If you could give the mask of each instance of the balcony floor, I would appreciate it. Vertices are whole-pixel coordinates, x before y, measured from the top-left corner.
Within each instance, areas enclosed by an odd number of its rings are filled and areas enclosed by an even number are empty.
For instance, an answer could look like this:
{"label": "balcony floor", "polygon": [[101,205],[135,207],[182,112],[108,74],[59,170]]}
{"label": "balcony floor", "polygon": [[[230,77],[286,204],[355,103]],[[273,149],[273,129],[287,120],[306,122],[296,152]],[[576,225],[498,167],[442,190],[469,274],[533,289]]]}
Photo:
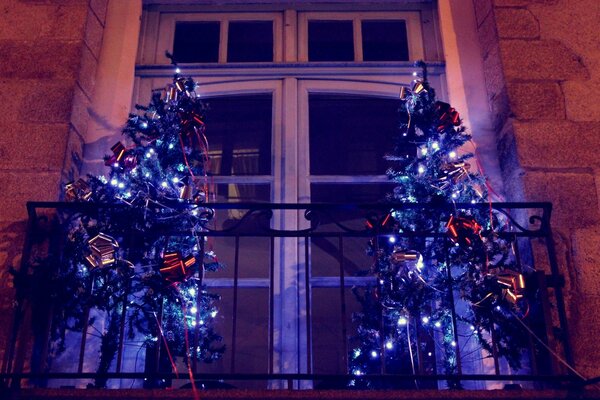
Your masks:
{"label": "balcony floor", "polygon": [[[387,399],[419,400],[456,399],[464,400],[495,399],[511,400],[526,399],[548,400],[563,399],[600,400],[600,390],[492,390],[484,391],[450,390],[364,391],[354,391],[332,390],[325,391],[315,390],[294,391],[280,390],[211,390],[199,392],[198,399],[215,400],[234,400],[257,399],[273,400],[286,399],[312,400],[319,399]],[[138,400],[157,399],[186,399],[195,400],[193,391],[181,389],[175,390],[156,390],[134,389],[107,390],[97,389],[30,389],[12,390],[2,389],[0,393],[0,398],[8,400],[43,400],[54,399],[58,400],[81,399],[90,400],[111,398],[116,399]]]}

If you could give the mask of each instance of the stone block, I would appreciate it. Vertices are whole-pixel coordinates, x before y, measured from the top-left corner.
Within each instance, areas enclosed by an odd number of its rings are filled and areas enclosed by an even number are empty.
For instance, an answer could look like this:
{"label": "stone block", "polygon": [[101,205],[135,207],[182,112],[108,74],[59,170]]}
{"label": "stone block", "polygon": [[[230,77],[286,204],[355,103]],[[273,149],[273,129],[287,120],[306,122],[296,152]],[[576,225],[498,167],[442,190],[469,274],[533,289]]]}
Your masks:
{"label": "stone block", "polygon": [[547,5],[551,5],[555,4],[560,0],[494,0],[494,7],[522,7],[536,4]]}
{"label": "stone block", "polygon": [[42,82],[31,85],[21,104],[19,116],[22,121],[27,122],[53,123],[54,122],[61,123],[70,121],[73,102],[74,91],[76,85],[74,81],[54,81],[52,82]]}
{"label": "stone block", "polygon": [[5,77],[13,79],[73,79],[77,77],[80,63],[82,42],[78,41],[61,41],[45,39],[29,42],[18,40],[0,40],[0,52],[3,56],[3,60],[0,64],[0,77]]}
{"label": "stone block", "polygon": [[566,115],[569,120],[578,121],[593,121],[597,123],[600,119],[600,107],[597,106],[600,104],[600,80],[596,80],[580,81],[581,80],[567,81],[563,82],[562,86],[565,98]]}
{"label": "stone block", "polygon": [[473,4],[475,12],[478,27],[488,16],[491,12],[493,8],[493,0],[473,0]]}
{"label": "stone block", "polygon": [[494,14],[489,14],[479,27],[478,32],[481,49],[482,57],[485,58],[491,53],[496,53],[499,49],[499,40],[497,31],[496,26],[496,20],[493,15]]}
{"label": "stone block", "polygon": [[90,101],[78,85],[74,88],[73,105],[70,121],[73,127],[81,137],[85,137],[87,131],[87,127],[89,119],[89,115]]}
{"label": "stone block", "polygon": [[512,82],[507,85],[511,110],[517,119],[538,119],[561,120],[565,118],[565,109],[563,96],[559,84],[554,82]]}
{"label": "stone block", "polygon": [[7,125],[3,131],[3,139],[0,143],[0,169],[25,169],[35,171],[43,171],[50,170],[59,171],[62,167],[65,155],[65,151],[67,143],[68,125],[66,122],[61,124],[15,124]]}
{"label": "stone block", "polygon": [[552,226],[559,230],[564,230],[574,228],[580,229],[590,227],[600,223],[600,216],[595,184],[593,175],[589,173],[575,173],[541,172],[526,171],[522,177],[525,201],[549,201],[553,203]]}
{"label": "stone block", "polygon": [[497,8],[494,13],[499,37],[509,39],[531,39],[539,37],[539,23],[533,14],[527,9],[501,8]]}
{"label": "stone block", "polygon": [[0,196],[0,202],[2,205],[2,211],[0,214],[0,222],[11,222],[24,220],[27,218],[26,201],[54,201],[59,198],[60,184],[60,174],[56,172],[8,172],[2,171],[0,174],[0,187],[4,188]]}
{"label": "stone block", "polygon": [[63,178],[67,181],[71,181],[79,177],[83,161],[83,141],[77,132],[72,129],[69,134],[67,146],[64,159],[64,163],[62,173]]}
{"label": "stone block", "polygon": [[90,7],[102,25],[104,26],[106,17],[108,2],[108,0],[90,0]]}
{"label": "stone block", "polygon": [[25,4],[11,0],[4,0],[4,5],[1,9],[2,17],[0,24],[0,39],[33,40],[44,38],[50,38],[56,40],[82,40],[87,7],[83,4],[64,5],[40,4]]}
{"label": "stone block", "polygon": [[81,65],[80,69],[79,74],[78,82],[81,88],[88,98],[92,99],[95,83],[97,66],[98,62],[91,52],[87,46],[83,46],[82,52]]}
{"label": "stone block", "polygon": [[597,149],[600,145],[600,126],[566,121],[522,122],[514,121],[512,133],[515,137],[518,160],[519,165],[524,168],[574,168],[578,169],[594,167],[600,167],[600,158],[597,153]]}
{"label": "stone block", "polygon": [[580,57],[559,41],[551,40],[534,41],[518,40],[501,40],[500,45],[502,62],[504,66],[504,71],[507,79],[538,80],[550,80],[587,79],[589,75],[587,70],[582,63]]}
{"label": "stone block", "polygon": [[104,29],[98,18],[92,10],[93,9],[88,10],[86,25],[85,30],[85,42],[90,49],[92,53],[98,59],[100,53]]}
{"label": "stone block", "polygon": [[568,321],[569,325],[570,340],[573,351],[576,369],[585,376],[598,376],[600,373],[600,368],[597,361],[600,356],[600,346],[596,346],[597,338],[597,333],[600,328],[600,296],[596,295],[580,295],[573,298],[573,302],[572,311]]}
{"label": "stone block", "polygon": [[576,230],[573,235],[573,248],[572,250],[574,262],[576,266],[574,270],[578,284],[578,292],[587,295],[600,295],[600,227]]}

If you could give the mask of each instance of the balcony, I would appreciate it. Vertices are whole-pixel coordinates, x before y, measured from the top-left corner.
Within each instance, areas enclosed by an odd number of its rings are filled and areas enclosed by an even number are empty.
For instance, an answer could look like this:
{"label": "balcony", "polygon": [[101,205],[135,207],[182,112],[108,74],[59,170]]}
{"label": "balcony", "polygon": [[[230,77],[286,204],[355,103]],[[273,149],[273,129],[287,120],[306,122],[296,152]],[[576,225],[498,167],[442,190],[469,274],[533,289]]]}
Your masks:
{"label": "balcony", "polygon": [[[131,398],[295,398],[388,398],[392,395],[407,398],[506,398],[507,392],[492,389],[522,389],[509,392],[516,398],[567,398],[574,389],[584,398],[600,398],[597,393],[583,390],[588,383],[570,368],[572,363],[562,289],[563,281],[556,258],[550,223],[550,203],[448,204],[437,205],[401,204],[252,204],[246,203],[210,204],[210,220],[199,230],[166,231],[157,226],[142,233],[133,226],[119,233],[121,255],[131,258],[146,236],[155,238],[196,235],[203,251],[214,250],[226,269],[193,275],[192,297],[204,290],[218,295],[210,323],[225,345],[224,355],[207,364],[180,349],[172,346],[178,332],[164,332],[168,311],[164,301],[155,314],[154,337],[142,337],[130,321],[137,293],[131,286],[118,301],[116,324],[111,328],[105,313],[88,300],[81,302],[81,323],[66,324],[59,318],[65,307],[53,284],[65,260],[66,237],[73,222],[85,218],[122,218],[128,208],[87,203],[37,203],[28,203],[29,227],[20,271],[15,274],[16,298],[13,325],[9,328],[10,346],[5,350],[0,377],[7,394],[13,398],[97,398],[112,396]],[[368,241],[411,238],[442,241],[447,252],[452,245],[443,222],[426,231],[398,231],[385,222],[391,211],[409,210],[447,221],[455,211],[488,210],[510,226],[498,234],[511,245],[515,265],[525,266],[527,312],[515,319],[513,324],[527,337],[528,347],[522,351],[522,369],[514,369],[501,354],[499,339],[490,334],[488,351],[475,344],[461,315],[461,302],[455,286],[437,292],[454,305],[449,315],[456,361],[450,373],[446,368],[439,325],[427,316],[409,316],[405,323],[411,357],[403,360],[403,367],[394,366],[382,333],[380,351],[373,354],[369,362],[375,369],[366,373],[350,366],[358,348],[358,313],[364,310],[365,291],[379,285],[371,267],[374,258],[365,255]],[[183,308],[186,348],[198,349],[207,331],[201,315]],[[114,357],[102,372],[98,366],[104,336],[112,328],[114,333]],[[453,281],[453,271],[448,271],[449,282]],[[446,391],[450,387],[470,390]]]}

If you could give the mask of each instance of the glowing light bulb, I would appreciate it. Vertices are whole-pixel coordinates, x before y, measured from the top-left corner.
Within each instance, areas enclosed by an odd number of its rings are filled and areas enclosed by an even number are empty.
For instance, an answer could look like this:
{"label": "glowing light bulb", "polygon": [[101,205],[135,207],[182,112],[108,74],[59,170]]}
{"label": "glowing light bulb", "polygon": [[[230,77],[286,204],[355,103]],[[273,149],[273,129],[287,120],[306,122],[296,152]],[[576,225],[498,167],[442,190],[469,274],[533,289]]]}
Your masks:
{"label": "glowing light bulb", "polygon": [[178,183],[179,182],[179,178],[177,177],[175,177],[171,180],[175,183]]}
{"label": "glowing light bulb", "polygon": [[155,152],[153,148],[150,148],[149,151],[151,154],[154,154]]}
{"label": "glowing light bulb", "polygon": [[452,194],[452,198],[455,199],[457,199],[459,196],[457,192],[453,192]]}
{"label": "glowing light bulb", "polygon": [[169,184],[165,181],[164,180],[161,184],[162,187],[166,188],[168,185]]}
{"label": "glowing light bulb", "polygon": [[413,71],[412,75],[416,77],[417,75],[418,77],[418,72],[414,71]]}
{"label": "glowing light bulb", "polygon": [[438,150],[439,148],[439,144],[436,140],[435,142],[433,142],[431,146],[434,150]]}
{"label": "glowing light bulb", "polygon": [[191,296],[195,296],[196,293],[195,288],[190,288],[188,291],[188,292]]}
{"label": "glowing light bulb", "polygon": [[194,306],[190,309],[191,313],[195,314],[197,312],[197,308]]}
{"label": "glowing light bulb", "polygon": [[191,214],[195,216],[198,215],[198,211],[197,210],[193,210],[192,209]]}
{"label": "glowing light bulb", "polygon": [[423,324],[425,324],[429,323],[429,319],[430,320],[428,316],[424,316],[423,318],[422,316],[422,320]]}
{"label": "glowing light bulb", "polygon": [[371,357],[373,358],[377,358],[378,356],[378,354],[374,349],[371,353]]}
{"label": "glowing light bulb", "polygon": [[144,129],[148,127],[148,124],[146,122],[142,122],[140,125],[140,127]]}
{"label": "glowing light bulb", "polygon": [[456,347],[457,345],[456,341],[453,340],[451,343],[452,348],[453,347]]}
{"label": "glowing light bulb", "polygon": [[427,148],[423,147],[421,150],[421,152],[423,156],[427,155],[428,151]]}
{"label": "glowing light bulb", "polygon": [[470,328],[472,331],[475,331],[475,326],[471,325]]}
{"label": "glowing light bulb", "polygon": [[354,357],[356,358],[360,356],[361,354],[361,350],[359,349],[354,349]]}
{"label": "glowing light bulb", "polygon": [[436,328],[440,328],[441,327],[441,323],[440,321],[436,321],[434,324],[434,325]]}
{"label": "glowing light bulb", "polygon": [[432,356],[432,352],[428,352],[428,356],[431,357]]}
{"label": "glowing light bulb", "polygon": [[396,242],[396,237],[394,236],[390,236],[388,240],[390,244],[391,242],[392,244]]}
{"label": "glowing light bulb", "polygon": [[394,346],[392,341],[391,340],[387,340],[389,341],[386,341],[385,345],[386,349],[390,350],[393,349]]}
{"label": "glowing light bulb", "polygon": [[192,326],[196,326],[197,324],[197,323],[194,319],[192,322]]}
{"label": "glowing light bulb", "polygon": [[113,186],[117,186],[118,184],[118,180],[113,178],[110,182],[111,185]]}
{"label": "glowing light bulb", "polygon": [[418,172],[419,174],[423,174],[425,171],[425,167],[423,165],[419,165],[418,168]]}
{"label": "glowing light bulb", "polygon": [[453,159],[454,157],[455,159],[457,155],[455,151],[451,151],[449,154],[449,157]]}
{"label": "glowing light bulb", "polygon": [[169,149],[173,149],[174,147],[174,143],[173,145],[172,143],[168,145],[168,147]]}
{"label": "glowing light bulb", "polygon": [[178,66],[175,70],[175,73],[179,74],[180,73],[181,73],[180,67],[179,69]]}
{"label": "glowing light bulb", "polygon": [[407,325],[408,321],[406,317],[403,316],[398,319],[397,323],[399,326],[403,326]]}
{"label": "glowing light bulb", "polygon": [[118,184],[118,188],[123,189],[125,186],[123,182],[119,182]]}
{"label": "glowing light bulb", "polygon": [[152,175],[148,172],[146,172],[144,176],[147,178],[148,178]]}
{"label": "glowing light bulb", "polygon": [[118,168],[119,167],[119,163],[117,162],[113,164],[114,169],[115,168]]}
{"label": "glowing light bulb", "polygon": [[146,159],[147,158],[151,158],[152,157],[152,153],[148,152],[145,154]]}
{"label": "glowing light bulb", "polygon": [[204,320],[200,320],[199,323],[200,325],[204,325],[205,321],[204,323]]}
{"label": "glowing light bulb", "polygon": [[354,375],[358,376],[362,375],[362,371],[359,369],[357,369],[353,371]]}
{"label": "glowing light bulb", "polygon": [[217,314],[217,313],[216,309],[215,311],[212,311],[210,315],[211,315],[212,318],[215,318]]}

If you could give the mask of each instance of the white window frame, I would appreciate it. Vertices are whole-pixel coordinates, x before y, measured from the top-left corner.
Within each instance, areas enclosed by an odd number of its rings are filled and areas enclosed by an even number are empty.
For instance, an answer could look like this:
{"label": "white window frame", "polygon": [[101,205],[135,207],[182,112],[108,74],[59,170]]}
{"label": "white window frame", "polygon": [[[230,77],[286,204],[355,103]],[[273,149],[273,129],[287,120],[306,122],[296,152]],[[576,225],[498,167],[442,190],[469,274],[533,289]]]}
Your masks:
{"label": "white window frame", "polygon": [[[327,93],[354,94],[393,98],[398,96],[401,85],[410,85],[414,69],[411,62],[395,62],[313,63],[301,58],[307,47],[306,25],[301,18],[319,15],[331,19],[335,14],[341,19],[348,19],[348,10],[344,8],[334,11],[317,6],[320,11],[310,11],[305,8],[243,13],[238,8],[230,13],[221,12],[184,14],[170,6],[164,10],[160,7],[147,13],[142,23],[142,40],[139,48],[134,101],[144,102],[152,89],[161,87],[172,77],[173,69],[164,55],[164,46],[171,50],[176,21],[190,21],[209,15],[216,19],[234,16],[239,20],[252,21],[262,13],[265,19],[273,18],[275,30],[281,28],[281,35],[274,34],[275,63],[180,64],[183,74],[193,76],[200,85],[197,91],[201,96],[218,96],[251,93],[264,93],[268,87],[274,93],[272,153],[272,176],[214,177],[214,183],[271,183],[272,202],[310,202],[310,184],[330,181],[336,183],[373,183],[386,181],[385,176],[309,176],[308,94],[313,93]],[[305,282],[304,247],[303,240],[287,240],[276,241],[275,258],[275,320],[275,373],[306,373],[306,354],[297,350],[306,346]],[[350,6],[357,22],[363,19],[403,19],[401,15],[407,16],[407,33],[409,40],[420,42],[415,51],[409,44],[409,56],[440,54],[439,37],[423,36],[420,24],[435,12],[414,4],[406,5],[410,11],[398,11],[398,4],[388,6],[391,12],[357,10]],[[304,228],[304,217],[295,212],[286,212],[273,222],[275,228],[292,230]],[[443,63],[430,63],[430,81],[438,89],[439,98],[445,98],[445,80]],[[315,288],[337,284],[338,278],[319,277],[310,280]],[[245,287],[263,287],[268,282],[247,280]],[[217,286],[233,286],[232,281],[218,280]],[[416,21],[419,29],[416,35],[410,21]],[[221,45],[219,61],[224,60]]]}

